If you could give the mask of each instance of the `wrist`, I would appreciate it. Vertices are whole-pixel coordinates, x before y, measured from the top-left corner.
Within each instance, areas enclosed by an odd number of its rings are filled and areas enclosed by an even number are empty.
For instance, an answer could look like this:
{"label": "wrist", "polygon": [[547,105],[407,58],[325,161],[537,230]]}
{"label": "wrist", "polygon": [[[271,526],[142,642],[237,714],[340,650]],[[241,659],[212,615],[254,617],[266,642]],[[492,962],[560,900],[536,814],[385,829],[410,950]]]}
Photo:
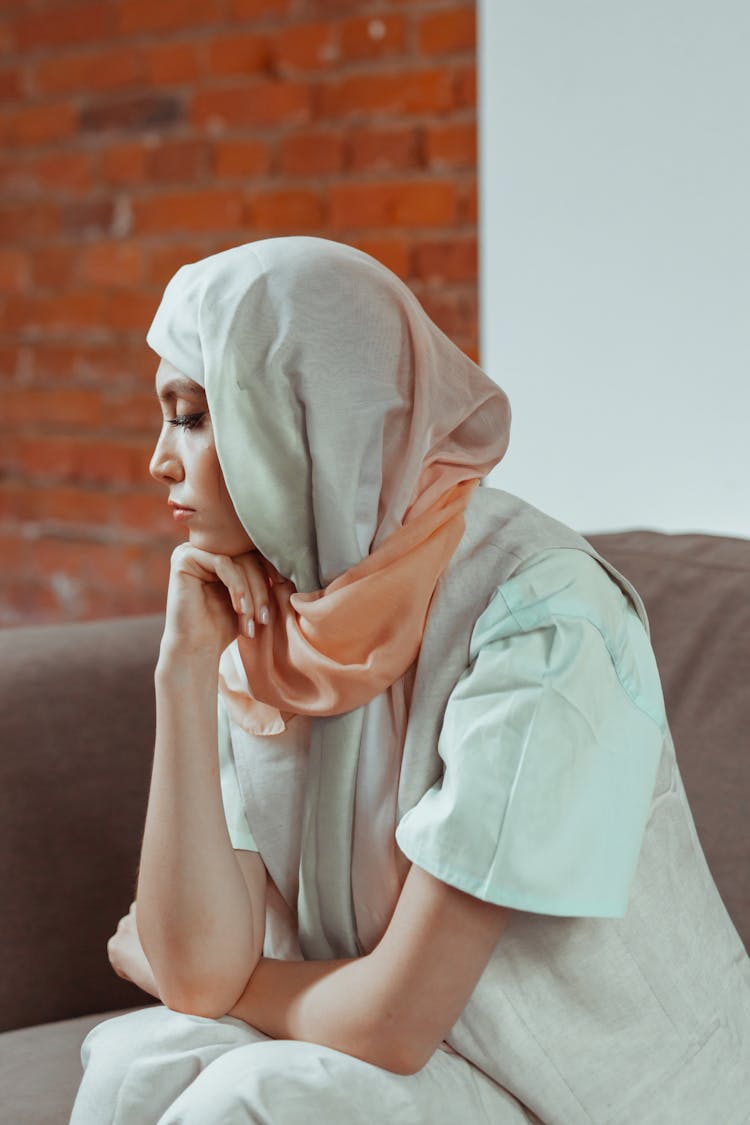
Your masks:
{"label": "wrist", "polygon": [[191,651],[162,638],[155,670],[155,680],[157,684],[175,681],[183,683],[187,680],[196,680],[202,684],[214,680],[218,683],[218,671],[221,652],[220,648]]}

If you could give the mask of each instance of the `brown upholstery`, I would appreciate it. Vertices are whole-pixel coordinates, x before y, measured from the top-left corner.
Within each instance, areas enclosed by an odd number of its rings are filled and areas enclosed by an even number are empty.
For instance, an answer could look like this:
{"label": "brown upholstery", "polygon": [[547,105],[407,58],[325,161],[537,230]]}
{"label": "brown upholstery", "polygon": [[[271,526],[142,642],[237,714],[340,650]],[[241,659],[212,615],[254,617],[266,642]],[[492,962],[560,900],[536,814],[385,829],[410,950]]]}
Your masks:
{"label": "brown upholstery", "polygon": [[[153,674],[163,622],[159,616],[70,625],[0,629],[0,854],[3,910],[0,916],[0,1032],[0,1107],[8,1122],[65,1125],[81,1075],[80,1045],[90,1027],[107,1017],[154,1001],[111,972],[105,943],[132,901],[150,777],[154,729]],[[750,824],[743,814],[750,792],[750,756],[747,744],[750,721],[750,540],[634,531],[588,537],[594,546],[634,583],[647,607],[680,767],[709,865],[732,918],[746,945],[750,944]]]}

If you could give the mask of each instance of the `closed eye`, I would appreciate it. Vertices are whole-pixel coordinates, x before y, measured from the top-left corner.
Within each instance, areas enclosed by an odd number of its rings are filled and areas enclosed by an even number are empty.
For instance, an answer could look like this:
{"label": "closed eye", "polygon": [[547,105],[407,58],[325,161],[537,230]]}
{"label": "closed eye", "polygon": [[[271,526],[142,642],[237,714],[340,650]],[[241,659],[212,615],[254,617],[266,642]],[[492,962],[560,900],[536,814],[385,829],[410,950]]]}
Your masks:
{"label": "closed eye", "polygon": [[193,413],[195,414],[181,415],[177,416],[173,419],[168,419],[169,424],[188,428],[194,428],[199,425],[205,416],[205,412]]}

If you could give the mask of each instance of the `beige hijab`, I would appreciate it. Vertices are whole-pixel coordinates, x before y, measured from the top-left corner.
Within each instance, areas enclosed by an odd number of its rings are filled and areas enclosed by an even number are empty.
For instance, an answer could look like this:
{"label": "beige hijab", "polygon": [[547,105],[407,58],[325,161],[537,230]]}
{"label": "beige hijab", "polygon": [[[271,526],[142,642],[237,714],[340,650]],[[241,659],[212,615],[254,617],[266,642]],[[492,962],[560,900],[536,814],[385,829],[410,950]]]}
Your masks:
{"label": "beige hijab", "polygon": [[[463,511],[476,483],[503,457],[509,441],[510,409],[506,395],[432,323],[408,288],[373,258],[350,247],[321,239],[294,236],[246,244],[182,267],[171,280],[146,338],[151,348],[206,389],[220,465],[237,514],[266,561],[286,580],[271,587],[272,621],[254,640],[239,636],[221,657],[221,689],[232,721],[254,737],[280,735],[292,715],[356,717],[347,751],[342,749],[337,776],[349,778],[349,804],[363,834],[353,862],[363,880],[388,880],[396,896],[404,873],[393,840],[393,810],[383,801],[395,788],[408,713],[407,672],[417,656],[433,590],[464,532]],[[382,928],[382,918],[362,922],[373,936]]]}

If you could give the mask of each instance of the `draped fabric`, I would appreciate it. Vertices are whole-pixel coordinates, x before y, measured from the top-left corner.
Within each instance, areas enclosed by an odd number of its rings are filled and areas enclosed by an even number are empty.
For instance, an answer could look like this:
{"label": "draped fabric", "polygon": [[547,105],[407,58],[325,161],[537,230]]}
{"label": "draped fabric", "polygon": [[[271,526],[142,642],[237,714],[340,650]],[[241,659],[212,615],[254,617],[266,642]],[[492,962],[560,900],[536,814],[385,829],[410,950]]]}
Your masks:
{"label": "draped fabric", "polygon": [[[236,247],[180,268],[168,284],[146,339],[155,352],[205,388],[220,466],[237,514],[268,568],[271,621],[251,639],[239,635],[221,656],[220,687],[230,719],[251,737],[278,737],[294,715],[310,716],[310,793],[303,830],[307,851],[331,877],[318,884],[302,870],[300,893],[310,925],[309,949],[323,949],[313,934],[346,933],[345,949],[354,952],[378,938],[409,867],[394,844],[396,807],[383,796],[396,792],[408,715],[407,676],[417,657],[435,589],[465,531],[464,511],[477,484],[504,456],[509,442],[510,408],[505,393],[436,327],[406,285],[373,258],[348,246],[315,237],[268,239]],[[357,936],[351,895],[339,876],[352,865],[352,885],[388,887],[387,908],[361,920],[366,932]],[[312,799],[316,784],[325,791],[328,817]],[[352,855],[341,856],[343,840],[352,840]],[[270,585],[272,569],[284,580]]]}

